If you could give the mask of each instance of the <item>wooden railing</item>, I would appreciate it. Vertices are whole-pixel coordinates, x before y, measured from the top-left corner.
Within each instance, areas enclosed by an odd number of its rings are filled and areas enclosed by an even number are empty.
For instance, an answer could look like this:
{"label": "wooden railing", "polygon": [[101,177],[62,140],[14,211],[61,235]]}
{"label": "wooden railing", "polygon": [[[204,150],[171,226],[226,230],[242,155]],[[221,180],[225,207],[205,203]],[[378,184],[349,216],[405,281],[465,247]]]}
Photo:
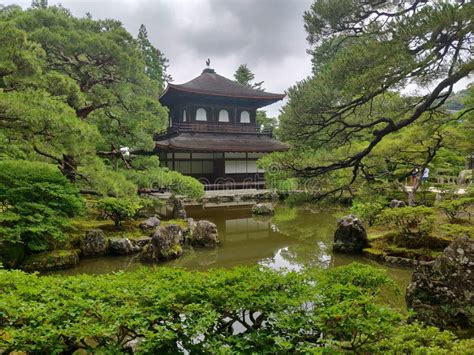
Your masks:
{"label": "wooden railing", "polygon": [[193,123],[175,123],[172,127],[168,127],[167,129],[155,133],[154,137],[155,139],[164,138],[167,136],[182,132],[218,133],[251,134],[265,135],[272,136],[272,129],[265,129],[261,130],[259,127],[253,126],[246,126],[226,124]]}

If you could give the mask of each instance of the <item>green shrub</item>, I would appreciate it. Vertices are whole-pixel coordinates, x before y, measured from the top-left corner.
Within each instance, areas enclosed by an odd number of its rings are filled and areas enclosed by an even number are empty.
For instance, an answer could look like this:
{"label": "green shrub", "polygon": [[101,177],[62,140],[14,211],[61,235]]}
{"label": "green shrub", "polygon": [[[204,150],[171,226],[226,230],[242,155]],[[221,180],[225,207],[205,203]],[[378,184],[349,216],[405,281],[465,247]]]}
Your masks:
{"label": "green shrub", "polygon": [[131,219],[135,216],[139,209],[143,207],[139,199],[121,198],[108,197],[102,199],[98,202],[97,207],[103,217],[113,220],[116,227],[120,226],[122,221]]}
{"label": "green shrub", "polygon": [[458,185],[446,184],[438,184],[440,185],[435,185],[439,195],[443,201],[445,200],[449,200],[455,198],[456,198],[456,194],[458,189]]}
{"label": "green shrub", "polygon": [[415,204],[430,207],[434,206],[436,201],[436,193],[431,191],[426,190],[422,190],[415,194]]}
{"label": "green shrub", "polygon": [[151,188],[167,190],[175,194],[184,195],[197,200],[201,198],[204,194],[204,186],[196,179],[190,176],[186,176],[176,171],[172,171],[167,168],[160,167],[159,159],[155,156],[150,157],[138,157],[133,160],[132,164],[135,170],[122,170],[123,174],[140,188]]}
{"label": "green shrub", "polygon": [[428,207],[423,206],[409,207],[395,208],[388,208],[382,211],[378,219],[378,223],[387,224],[395,227],[397,230],[401,238],[398,240],[398,244],[402,245],[406,245],[410,247],[415,247],[419,246],[422,239],[430,234],[434,227],[435,217],[433,209]]}
{"label": "green shrub", "polygon": [[474,226],[461,225],[457,224],[444,224],[439,227],[445,232],[446,236],[450,238],[456,238],[466,236],[472,238],[474,238]]}
{"label": "green shrub", "polygon": [[23,243],[31,251],[43,251],[51,248],[57,243],[65,241],[67,237],[64,231],[69,225],[70,218],[82,213],[84,209],[84,204],[78,193],[77,189],[63,176],[57,167],[51,164],[36,162],[7,160],[0,162],[0,240],[11,243]]}
{"label": "green shrub", "polygon": [[466,188],[466,192],[465,195],[466,197],[470,197],[474,198],[474,184],[472,184]]}
{"label": "green shrub", "polygon": [[448,219],[452,221],[459,217],[460,213],[464,212],[470,216],[470,212],[466,209],[474,204],[474,198],[468,197],[462,197],[464,198],[459,198],[439,203],[437,207],[441,209],[445,214],[448,218]]}
{"label": "green shrub", "polygon": [[[231,270],[214,270],[208,273],[192,272],[169,268],[144,268],[135,272],[104,275],[83,275],[71,277],[40,276],[21,272],[0,270],[0,325],[0,348],[6,353],[20,350],[29,353],[71,353],[80,349],[93,353],[123,353],[129,340],[138,339],[138,353],[319,353],[325,351],[329,353],[348,352],[367,353],[376,349],[392,350],[403,345],[388,341],[402,338],[400,331],[406,316],[376,301],[382,290],[393,285],[384,272],[369,266],[355,264],[324,271],[280,272],[274,270],[242,267]],[[431,348],[448,350],[460,344],[453,335],[429,328],[430,336],[423,336],[419,342],[428,352]],[[408,337],[416,339],[416,332],[411,331]],[[240,331],[234,331],[236,324]]]}
{"label": "green shrub", "polygon": [[381,201],[365,202],[365,203],[358,200],[353,200],[352,202],[351,213],[355,215],[364,222],[371,226],[375,223],[378,217],[384,208],[384,203]]}
{"label": "green shrub", "polygon": [[389,338],[382,340],[370,347],[370,353],[383,354],[434,354],[471,354],[474,344],[474,339],[457,341],[455,336],[450,331],[441,331],[437,328],[433,327],[423,327],[419,322],[402,326],[398,328],[396,333]]}

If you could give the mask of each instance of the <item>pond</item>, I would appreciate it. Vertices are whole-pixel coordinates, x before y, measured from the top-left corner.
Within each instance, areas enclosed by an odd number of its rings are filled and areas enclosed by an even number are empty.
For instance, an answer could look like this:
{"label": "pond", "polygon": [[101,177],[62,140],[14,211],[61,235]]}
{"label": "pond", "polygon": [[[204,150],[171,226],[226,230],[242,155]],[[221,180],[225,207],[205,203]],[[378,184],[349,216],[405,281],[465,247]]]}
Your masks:
{"label": "pond", "polygon": [[[228,268],[240,265],[263,265],[278,269],[285,268],[295,270],[308,266],[324,269],[356,262],[369,264],[386,269],[390,275],[404,291],[411,277],[412,270],[387,267],[359,256],[332,253],[332,243],[337,218],[345,213],[341,210],[321,209],[314,207],[291,207],[277,206],[275,215],[271,217],[253,217],[249,207],[240,207],[204,208],[199,207],[187,208],[188,216],[197,220],[202,219],[209,220],[217,225],[221,243],[219,247],[214,249],[185,249],[183,256],[178,259],[152,266],[140,263],[137,257],[107,257],[92,259],[82,259],[77,268],[53,272],[57,274],[67,275],[82,274],[98,274],[133,270],[144,265],[151,267],[169,266],[201,271],[221,267]],[[389,301],[400,306],[404,306],[403,294]]]}

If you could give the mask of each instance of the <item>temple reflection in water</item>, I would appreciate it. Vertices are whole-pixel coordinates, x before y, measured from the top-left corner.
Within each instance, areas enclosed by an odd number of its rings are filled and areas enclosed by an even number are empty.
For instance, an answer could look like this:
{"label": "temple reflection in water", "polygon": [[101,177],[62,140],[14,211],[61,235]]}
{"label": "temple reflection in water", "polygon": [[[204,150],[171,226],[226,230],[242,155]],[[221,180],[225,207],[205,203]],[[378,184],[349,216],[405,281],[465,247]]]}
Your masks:
{"label": "temple reflection in water", "polygon": [[[180,259],[156,264],[141,264],[136,256],[111,257],[82,259],[77,268],[57,271],[56,274],[70,275],[77,274],[100,274],[125,270],[129,271],[141,267],[180,267],[190,270],[205,271],[214,268],[227,268],[242,265],[259,265],[279,269],[297,270],[307,266],[322,270],[329,268],[348,264],[355,261],[377,265],[374,261],[366,260],[359,256],[346,254],[332,254],[332,244],[336,223],[336,211],[279,205],[276,209],[276,215],[267,218],[253,217],[249,206],[241,208],[187,208],[189,216],[195,219],[209,220],[217,225],[221,244],[218,248],[188,248]],[[411,270],[389,268],[379,265],[387,270],[389,274],[404,291],[411,277]],[[389,300],[395,304],[404,304],[403,292],[398,299]]]}

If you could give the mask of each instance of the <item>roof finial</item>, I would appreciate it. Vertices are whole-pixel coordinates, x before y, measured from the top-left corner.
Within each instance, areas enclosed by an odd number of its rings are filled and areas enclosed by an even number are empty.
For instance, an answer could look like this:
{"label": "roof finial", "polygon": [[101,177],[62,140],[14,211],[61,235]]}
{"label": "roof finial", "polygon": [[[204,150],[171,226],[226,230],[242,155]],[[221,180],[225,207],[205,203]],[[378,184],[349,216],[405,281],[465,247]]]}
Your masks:
{"label": "roof finial", "polygon": [[210,65],[210,61],[209,57],[206,61],[206,65],[209,69]]}

